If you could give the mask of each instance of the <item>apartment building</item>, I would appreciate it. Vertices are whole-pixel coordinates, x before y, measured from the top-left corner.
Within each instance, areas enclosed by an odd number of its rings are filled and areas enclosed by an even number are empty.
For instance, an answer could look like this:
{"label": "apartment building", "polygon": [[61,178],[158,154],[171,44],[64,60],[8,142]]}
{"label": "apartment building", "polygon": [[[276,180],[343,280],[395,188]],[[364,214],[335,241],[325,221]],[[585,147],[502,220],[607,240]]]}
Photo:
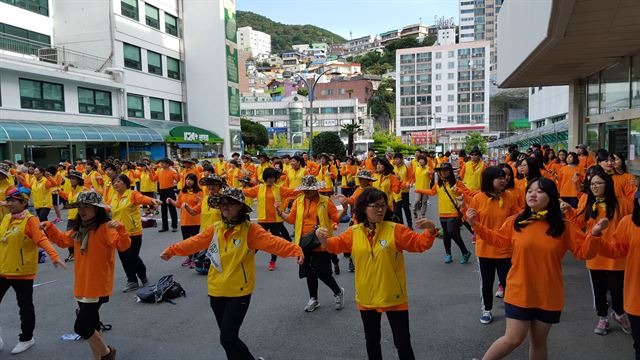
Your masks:
{"label": "apartment building", "polygon": [[237,32],[238,46],[239,49],[249,52],[253,58],[259,61],[264,61],[268,59],[271,54],[271,37],[269,34],[251,29],[253,28],[248,26],[246,27],[238,28]]}
{"label": "apartment building", "polygon": [[[459,27],[459,43],[485,40],[491,42],[491,51],[490,64],[497,64],[496,43],[498,24],[498,15],[504,0],[460,0]],[[491,70],[494,71],[496,66]]]}

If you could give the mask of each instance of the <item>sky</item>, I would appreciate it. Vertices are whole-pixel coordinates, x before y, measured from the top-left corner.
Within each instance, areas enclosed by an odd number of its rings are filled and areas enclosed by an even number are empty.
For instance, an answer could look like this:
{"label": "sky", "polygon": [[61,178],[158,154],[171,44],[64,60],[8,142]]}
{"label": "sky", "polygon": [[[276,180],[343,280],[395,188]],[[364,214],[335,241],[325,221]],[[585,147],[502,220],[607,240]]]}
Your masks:
{"label": "sky", "polygon": [[267,17],[275,21],[286,24],[309,24],[324,28],[349,40],[351,32],[353,38],[378,34],[412,24],[419,23],[421,18],[423,24],[433,25],[435,16],[449,18],[454,18],[454,22],[458,25],[459,0],[453,0],[236,0],[236,10],[251,11]]}

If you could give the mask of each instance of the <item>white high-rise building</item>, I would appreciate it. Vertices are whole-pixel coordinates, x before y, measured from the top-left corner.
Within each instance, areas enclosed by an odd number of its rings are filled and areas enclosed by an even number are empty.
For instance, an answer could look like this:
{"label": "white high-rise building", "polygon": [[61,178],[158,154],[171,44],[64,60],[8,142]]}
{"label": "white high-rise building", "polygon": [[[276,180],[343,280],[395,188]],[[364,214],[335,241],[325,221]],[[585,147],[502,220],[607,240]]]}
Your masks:
{"label": "white high-rise building", "polygon": [[404,142],[416,145],[443,144],[445,150],[462,149],[466,134],[471,131],[485,132],[489,125],[489,53],[490,45],[488,41],[466,43],[403,49],[396,50],[396,71],[398,75],[396,81],[396,135],[402,137]]}
{"label": "white high-rise building", "polygon": [[262,61],[268,59],[271,53],[271,35],[252,29],[253,28],[248,26],[246,27],[238,28],[237,32],[238,44],[239,49],[250,52],[253,58]]}
{"label": "white high-rise building", "polygon": [[[0,146],[0,156],[4,158],[33,160],[46,164],[66,159],[114,156],[119,158],[204,157],[223,150],[231,151],[232,130],[239,129],[229,109],[235,94],[226,86],[235,69],[226,70],[234,61],[227,54],[235,54],[235,46],[225,39],[225,30],[233,26],[235,35],[235,9],[225,10],[223,2],[212,2],[207,8],[200,2],[157,0],[86,1],[79,7],[77,2],[52,0],[35,2],[0,2],[0,125],[5,135]],[[201,67],[199,58],[206,58],[205,68]],[[198,16],[199,11],[208,12],[208,16]]]}
{"label": "white high-rise building", "polygon": [[[496,51],[497,25],[498,14],[504,0],[460,0],[460,10],[459,17],[460,21],[459,28],[459,43],[486,40],[491,43],[491,56],[490,60],[491,64],[496,64]],[[495,66],[491,70],[495,70]]]}

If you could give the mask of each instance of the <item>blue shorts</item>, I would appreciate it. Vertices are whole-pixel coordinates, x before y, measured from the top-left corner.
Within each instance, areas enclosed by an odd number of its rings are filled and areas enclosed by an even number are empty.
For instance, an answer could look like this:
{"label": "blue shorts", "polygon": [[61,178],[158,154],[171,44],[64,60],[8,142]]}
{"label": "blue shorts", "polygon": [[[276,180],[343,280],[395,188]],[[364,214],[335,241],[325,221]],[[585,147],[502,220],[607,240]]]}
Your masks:
{"label": "blue shorts", "polygon": [[552,311],[536,308],[525,308],[519,307],[505,302],[505,317],[525,321],[537,320],[546,323],[551,324],[555,324],[560,322],[561,311]]}

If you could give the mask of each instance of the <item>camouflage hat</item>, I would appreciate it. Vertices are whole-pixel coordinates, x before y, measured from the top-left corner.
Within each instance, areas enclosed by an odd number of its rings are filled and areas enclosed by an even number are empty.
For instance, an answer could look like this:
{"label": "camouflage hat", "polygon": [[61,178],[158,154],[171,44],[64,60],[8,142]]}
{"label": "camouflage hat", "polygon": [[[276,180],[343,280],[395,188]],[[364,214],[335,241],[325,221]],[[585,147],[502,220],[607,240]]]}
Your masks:
{"label": "camouflage hat", "polygon": [[365,179],[373,181],[377,180],[376,179],[369,170],[360,170],[359,172],[358,170],[356,177],[360,179]]}
{"label": "camouflage hat", "polygon": [[208,203],[210,207],[215,208],[220,208],[220,203],[222,199],[227,198],[231,199],[244,205],[245,210],[249,213],[253,211],[252,208],[245,203],[245,198],[243,190],[234,188],[228,187],[223,189],[219,194],[209,196]]}
{"label": "camouflage hat", "polygon": [[103,203],[103,200],[101,195],[94,191],[85,191],[78,194],[76,201],[67,205],[67,208],[78,208],[81,204],[90,205],[107,209],[111,207]]}
{"label": "camouflage hat", "polygon": [[225,179],[222,177],[216,174],[211,174],[205,177],[204,177],[199,180],[199,184],[204,186],[218,184],[224,187],[228,186]]}
{"label": "camouflage hat", "polygon": [[240,182],[251,183],[251,178],[247,176],[245,176],[239,179]]}
{"label": "camouflage hat", "polygon": [[318,181],[315,176],[311,175],[308,175],[303,177],[301,181],[301,185],[296,188],[296,190],[301,191],[309,190],[311,191],[315,190],[315,191],[323,189],[325,185],[323,181]]}
{"label": "camouflage hat", "polygon": [[10,166],[5,163],[0,163],[0,173],[6,176],[6,177],[10,177],[11,176],[10,171]]}
{"label": "camouflage hat", "polygon": [[83,180],[83,174],[77,171],[69,171],[67,175],[65,176],[68,178],[74,177],[80,180]]}

